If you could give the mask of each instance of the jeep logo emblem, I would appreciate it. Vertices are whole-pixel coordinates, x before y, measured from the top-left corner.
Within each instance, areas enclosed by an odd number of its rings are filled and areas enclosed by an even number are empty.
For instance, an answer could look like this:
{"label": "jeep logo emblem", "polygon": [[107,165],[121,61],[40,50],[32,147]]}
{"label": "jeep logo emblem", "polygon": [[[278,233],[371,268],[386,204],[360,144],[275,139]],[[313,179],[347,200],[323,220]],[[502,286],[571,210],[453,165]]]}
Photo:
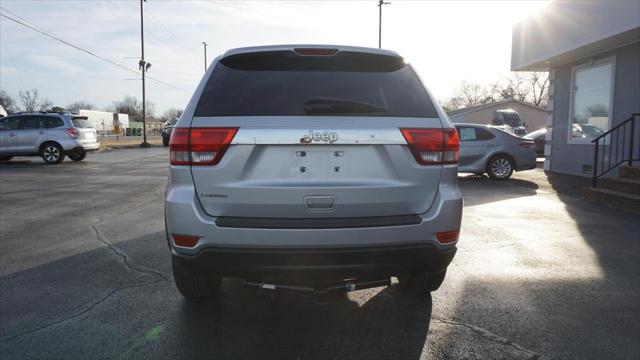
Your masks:
{"label": "jeep logo emblem", "polygon": [[309,130],[308,134],[305,134],[300,140],[300,144],[310,144],[313,142],[322,142],[331,144],[338,140],[338,134],[335,132],[322,131],[317,131]]}

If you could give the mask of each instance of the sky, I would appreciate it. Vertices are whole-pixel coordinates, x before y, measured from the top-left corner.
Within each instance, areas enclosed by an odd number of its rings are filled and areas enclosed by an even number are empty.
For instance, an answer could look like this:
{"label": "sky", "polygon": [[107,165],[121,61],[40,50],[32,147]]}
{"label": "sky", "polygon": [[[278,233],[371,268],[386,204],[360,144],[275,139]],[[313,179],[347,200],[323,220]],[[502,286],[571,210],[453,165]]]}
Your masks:
{"label": "sky", "polygon": [[[277,44],[331,44],[378,47],[378,8],[376,0],[343,1],[190,1],[148,0],[144,3],[145,19],[145,57],[152,65],[148,75],[166,84],[147,80],[147,99],[154,103],[157,115],[171,107],[184,108],[204,73],[203,41],[207,43],[208,62],[230,48]],[[510,69],[512,24],[543,9],[549,1],[411,1],[391,0],[391,4],[383,6],[383,24],[382,47],[399,53],[412,65],[438,100],[447,100],[462,81],[484,84],[495,82],[508,76]],[[63,107],[76,100],[85,100],[102,109],[129,94],[141,98],[141,86],[138,75],[82,52],[0,16],[0,89],[5,90],[17,100],[18,91],[37,88],[40,95]],[[136,71],[140,54],[140,17],[138,0],[1,0],[0,13],[16,18],[109,60]]]}

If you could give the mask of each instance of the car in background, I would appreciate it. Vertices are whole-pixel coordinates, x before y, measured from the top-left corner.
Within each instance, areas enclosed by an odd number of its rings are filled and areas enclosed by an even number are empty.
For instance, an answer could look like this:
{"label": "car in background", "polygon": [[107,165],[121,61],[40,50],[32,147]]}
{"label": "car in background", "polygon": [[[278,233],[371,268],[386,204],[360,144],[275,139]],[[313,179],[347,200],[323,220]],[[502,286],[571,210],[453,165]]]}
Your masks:
{"label": "car in background", "polygon": [[456,249],[462,214],[462,197],[457,181],[459,143],[456,130],[411,67],[400,55],[388,50],[342,46],[280,45],[229,50],[211,65],[171,134],[170,147],[170,172],[165,201],[166,238],[172,255],[174,277],[177,288],[186,298],[203,298],[217,293],[222,277],[245,279],[245,284],[273,291],[301,291],[321,297],[334,293],[391,285],[391,277],[398,277],[401,288],[422,299],[440,287]]}
{"label": "car in background", "polygon": [[7,112],[1,104],[0,106],[0,118],[8,116],[8,113]]}
{"label": "car in background", "polygon": [[178,120],[179,119],[174,119],[172,120],[166,121],[162,129],[161,134],[163,142],[163,146],[169,146],[169,142],[171,135],[172,130],[177,122]]}
{"label": "car in background", "polygon": [[492,126],[514,134],[520,136],[526,134],[526,125],[520,116],[518,112],[512,109],[503,109],[494,111],[493,117]]}
{"label": "car in background", "polygon": [[532,169],[537,166],[534,148],[534,141],[520,137],[499,129],[488,126],[476,124],[454,124],[458,132],[460,143],[459,172],[481,174],[487,173],[491,179],[504,180],[510,178],[513,172]]}
{"label": "car in background", "polygon": [[546,142],[545,138],[547,131],[546,127],[532,132],[524,136],[525,139],[529,139],[534,141],[534,148],[537,155],[541,157],[544,156],[544,147]]}
{"label": "car in background", "polygon": [[571,134],[572,138],[594,138],[604,133],[606,131],[594,125],[590,124],[572,124],[572,132]]}
{"label": "car in background", "polygon": [[86,117],[62,112],[58,113],[50,112],[40,112],[36,113],[16,113],[0,119],[0,160],[7,161],[16,156],[41,156],[46,164],[60,164],[67,155],[74,162],[83,160],[88,152],[98,150],[100,146],[97,136],[96,130],[91,127]]}

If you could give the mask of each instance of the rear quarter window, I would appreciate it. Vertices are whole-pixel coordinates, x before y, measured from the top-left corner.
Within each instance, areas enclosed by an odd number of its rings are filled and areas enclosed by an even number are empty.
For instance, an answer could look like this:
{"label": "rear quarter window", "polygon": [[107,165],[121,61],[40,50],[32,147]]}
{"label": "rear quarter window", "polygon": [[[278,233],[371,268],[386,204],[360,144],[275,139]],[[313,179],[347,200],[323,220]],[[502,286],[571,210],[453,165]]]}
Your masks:
{"label": "rear quarter window", "polygon": [[[282,51],[236,55],[228,57],[217,63],[203,90],[195,111],[195,116],[301,116],[310,115],[345,116],[414,117],[437,118],[438,114],[430,98],[412,68],[399,57],[371,54],[343,52],[328,57],[300,56],[291,51]],[[319,107],[324,106],[321,112],[312,112],[309,105]],[[327,101],[340,102],[336,104],[327,104]]]}
{"label": "rear quarter window", "polygon": [[55,117],[46,117],[42,119],[42,123],[44,128],[55,128],[64,126],[64,122],[62,119]]}

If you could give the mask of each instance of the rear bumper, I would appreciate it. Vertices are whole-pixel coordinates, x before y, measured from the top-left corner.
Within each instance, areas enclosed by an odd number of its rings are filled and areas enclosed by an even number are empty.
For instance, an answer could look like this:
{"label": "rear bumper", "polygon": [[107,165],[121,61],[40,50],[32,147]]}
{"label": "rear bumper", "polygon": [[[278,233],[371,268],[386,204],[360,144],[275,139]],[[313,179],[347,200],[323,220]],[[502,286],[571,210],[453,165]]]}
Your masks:
{"label": "rear bumper", "polygon": [[430,245],[414,245],[369,247],[361,248],[258,248],[207,248],[195,255],[187,256],[173,251],[174,256],[182,268],[199,273],[214,273],[221,276],[254,279],[299,280],[335,280],[351,278],[382,278],[414,271],[424,271],[439,272],[445,270],[455,255],[457,248],[440,249]]}
{"label": "rear bumper", "polygon": [[88,152],[98,150],[100,147],[100,141],[90,142],[86,142],[72,139],[72,140],[63,141],[59,141],[63,148],[66,153],[70,153],[75,152],[79,150],[83,150]]}
{"label": "rear bumper", "polygon": [[188,269],[215,272],[223,276],[251,278],[305,276],[338,277],[357,277],[376,274],[386,276],[396,275],[410,269],[425,269],[436,272],[445,269],[455,254],[455,243],[441,244],[436,237],[436,233],[460,229],[463,201],[457,183],[457,166],[443,168],[441,180],[436,196],[429,210],[422,214],[376,219],[345,219],[333,218],[328,221],[314,219],[272,220],[264,224],[264,219],[233,219],[208,216],[198,202],[190,172],[178,171],[173,172],[167,188],[165,203],[165,218],[167,234],[194,235],[200,238],[194,248],[177,246],[168,240],[174,258]]}

